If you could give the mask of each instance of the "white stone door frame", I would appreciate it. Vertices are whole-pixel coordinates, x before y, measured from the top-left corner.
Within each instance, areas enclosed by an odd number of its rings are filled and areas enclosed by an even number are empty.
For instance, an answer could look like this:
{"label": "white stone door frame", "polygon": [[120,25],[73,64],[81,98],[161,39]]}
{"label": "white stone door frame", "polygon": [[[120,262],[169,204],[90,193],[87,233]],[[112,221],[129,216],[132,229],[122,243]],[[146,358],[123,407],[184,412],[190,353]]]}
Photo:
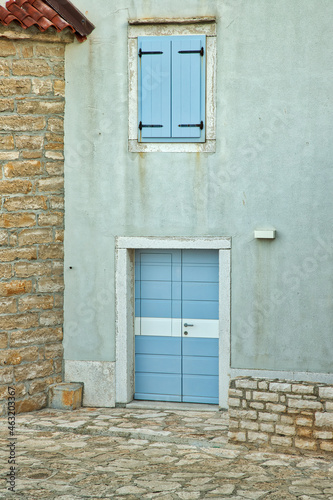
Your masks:
{"label": "white stone door frame", "polygon": [[134,257],[136,249],[158,249],[162,250],[169,249],[214,249],[219,250],[219,407],[227,408],[228,391],[230,374],[230,321],[231,299],[231,238],[207,237],[118,237],[116,240],[115,257],[116,261],[115,300],[116,306],[116,403],[128,403],[133,400],[134,392],[134,361],[135,357],[134,326],[135,307],[134,302]]}

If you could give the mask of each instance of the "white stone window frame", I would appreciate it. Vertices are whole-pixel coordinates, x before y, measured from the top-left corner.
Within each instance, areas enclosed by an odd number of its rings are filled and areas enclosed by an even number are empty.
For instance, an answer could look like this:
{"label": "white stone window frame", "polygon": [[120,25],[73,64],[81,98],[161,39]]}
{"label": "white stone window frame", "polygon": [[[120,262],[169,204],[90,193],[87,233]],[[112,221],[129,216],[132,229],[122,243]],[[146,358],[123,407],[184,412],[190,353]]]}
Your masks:
{"label": "white stone window frame", "polygon": [[[128,28],[128,82],[129,90],[128,151],[135,153],[162,152],[196,152],[214,153],[216,149],[216,61],[217,57],[216,48],[216,19],[211,17],[199,18],[189,19],[170,19],[130,20]],[[206,117],[206,140],[202,143],[170,143],[142,143],[138,142],[138,40],[138,36],[177,36],[189,35],[206,35],[206,103],[205,107]]]}
{"label": "white stone window frame", "polygon": [[170,237],[116,237],[116,247],[115,251],[116,267],[115,293],[116,311],[116,404],[127,404],[133,400],[135,389],[135,334],[134,330],[135,310],[135,249],[158,249],[162,250],[169,249],[215,249],[219,251],[219,407],[228,408],[228,393],[230,374],[230,319],[231,297],[231,237],[194,237],[190,238]]}

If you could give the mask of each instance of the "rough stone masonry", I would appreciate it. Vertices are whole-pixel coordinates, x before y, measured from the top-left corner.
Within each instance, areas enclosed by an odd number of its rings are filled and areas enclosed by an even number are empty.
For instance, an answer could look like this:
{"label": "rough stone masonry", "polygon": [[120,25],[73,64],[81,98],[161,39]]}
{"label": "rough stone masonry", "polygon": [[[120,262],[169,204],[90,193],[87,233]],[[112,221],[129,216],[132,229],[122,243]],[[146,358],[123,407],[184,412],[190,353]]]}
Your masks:
{"label": "rough stone masonry", "polygon": [[63,237],[64,229],[63,126],[65,97],[64,62],[65,44],[73,41],[73,35],[49,29],[46,33],[41,33],[34,27],[24,31],[18,26],[0,27],[0,153],[1,175],[0,183],[1,201],[0,226],[0,415],[6,413],[8,386],[15,386],[16,413],[40,409],[46,405],[48,385],[62,381],[63,291]]}
{"label": "rough stone masonry", "polygon": [[282,380],[259,379],[248,377],[240,377],[230,381],[229,396],[229,441],[257,448],[269,447],[281,452],[315,452],[320,453],[333,452],[333,386],[323,383],[301,382]]}

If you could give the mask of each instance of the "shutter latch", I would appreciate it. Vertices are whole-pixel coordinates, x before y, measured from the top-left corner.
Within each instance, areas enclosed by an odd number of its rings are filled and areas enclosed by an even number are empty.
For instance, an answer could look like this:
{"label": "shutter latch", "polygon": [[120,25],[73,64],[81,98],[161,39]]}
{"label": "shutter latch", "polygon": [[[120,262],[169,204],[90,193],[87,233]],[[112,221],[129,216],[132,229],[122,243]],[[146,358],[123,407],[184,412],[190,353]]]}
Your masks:
{"label": "shutter latch", "polygon": [[184,50],[178,51],[178,53],[182,54],[199,53],[202,57],[204,54],[204,49],[203,47],[199,50]]}
{"label": "shutter latch", "polygon": [[146,55],[159,54],[163,54],[163,52],[161,51],[145,51],[147,52],[142,51],[141,47],[138,54],[141,59],[142,55]]}
{"label": "shutter latch", "polygon": [[147,124],[142,124],[142,121],[140,121],[139,124],[139,129],[142,130],[142,128],[159,128],[163,127],[163,125]]}
{"label": "shutter latch", "polygon": [[201,121],[200,124],[180,124],[177,126],[182,127],[199,127],[202,131],[203,127],[203,121]]}

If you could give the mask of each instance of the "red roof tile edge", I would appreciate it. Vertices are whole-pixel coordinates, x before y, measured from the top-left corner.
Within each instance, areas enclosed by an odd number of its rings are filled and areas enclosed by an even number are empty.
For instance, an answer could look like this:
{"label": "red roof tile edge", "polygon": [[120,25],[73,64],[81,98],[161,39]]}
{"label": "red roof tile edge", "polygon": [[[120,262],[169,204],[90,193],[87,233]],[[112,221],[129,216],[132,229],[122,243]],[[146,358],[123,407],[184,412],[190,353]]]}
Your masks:
{"label": "red roof tile edge", "polygon": [[[43,0],[63,18],[69,23],[73,26],[80,35],[85,36],[89,35],[96,27],[88,20],[86,16],[75,7],[70,0]],[[34,0],[39,1],[41,0]]]}
{"label": "red roof tile edge", "polygon": [[[79,42],[84,42],[87,38],[87,36],[81,34],[70,24],[53,9],[42,0],[10,0],[6,3],[6,7],[0,6],[0,24],[7,26],[13,22],[18,22],[24,30],[35,24],[42,33],[50,27],[54,27],[59,33],[68,27],[75,35]],[[28,12],[31,14],[34,12],[33,18]]]}

